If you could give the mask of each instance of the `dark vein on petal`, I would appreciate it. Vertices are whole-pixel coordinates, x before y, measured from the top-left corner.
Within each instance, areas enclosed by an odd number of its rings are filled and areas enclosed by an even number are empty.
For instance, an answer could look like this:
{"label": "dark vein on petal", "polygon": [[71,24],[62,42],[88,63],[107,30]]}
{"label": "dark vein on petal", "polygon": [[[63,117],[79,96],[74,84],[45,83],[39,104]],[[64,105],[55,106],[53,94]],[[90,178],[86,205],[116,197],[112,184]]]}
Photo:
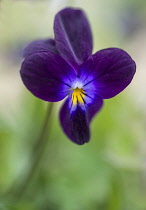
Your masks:
{"label": "dark vein on petal", "polygon": [[90,74],[91,76],[92,72],[91,73],[90,71],[86,77],[83,82],[86,81]]}
{"label": "dark vein on petal", "polygon": [[[101,75],[96,77],[87,83],[82,87],[84,87],[95,80],[101,78],[103,76],[109,75],[114,73],[111,73],[116,70],[114,70],[109,73],[105,74],[103,74]],[[131,66],[131,64],[128,65],[120,67],[120,69],[127,67],[128,69],[128,66]],[[88,76],[92,74],[91,73],[89,74],[88,75]],[[87,76],[86,79],[88,78]],[[84,79],[84,81],[85,81],[85,80]]]}
{"label": "dark vein on petal", "polygon": [[80,95],[84,103],[85,105],[86,103],[81,93]]}
{"label": "dark vein on petal", "polygon": [[77,105],[79,102],[78,101],[78,97],[76,96],[77,101]]}
{"label": "dark vein on petal", "polygon": [[91,97],[87,94],[82,92],[84,95],[92,99],[94,98]]}
{"label": "dark vein on petal", "polygon": [[58,79],[55,80],[58,81],[68,86],[68,87],[72,87],[70,85]]}

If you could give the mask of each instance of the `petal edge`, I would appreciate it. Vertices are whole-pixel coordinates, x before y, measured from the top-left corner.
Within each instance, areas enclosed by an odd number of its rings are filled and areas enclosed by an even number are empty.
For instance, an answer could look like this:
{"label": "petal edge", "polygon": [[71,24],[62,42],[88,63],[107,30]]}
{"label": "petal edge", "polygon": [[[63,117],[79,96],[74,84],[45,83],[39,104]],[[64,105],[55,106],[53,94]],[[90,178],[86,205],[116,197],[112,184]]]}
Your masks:
{"label": "petal edge", "polygon": [[41,39],[43,40],[37,40],[33,41],[26,46],[23,51],[22,54],[24,58],[29,56],[35,53],[46,51],[53,52],[57,54],[58,54],[57,47],[56,49],[55,41],[52,39],[43,39],[45,40]]}

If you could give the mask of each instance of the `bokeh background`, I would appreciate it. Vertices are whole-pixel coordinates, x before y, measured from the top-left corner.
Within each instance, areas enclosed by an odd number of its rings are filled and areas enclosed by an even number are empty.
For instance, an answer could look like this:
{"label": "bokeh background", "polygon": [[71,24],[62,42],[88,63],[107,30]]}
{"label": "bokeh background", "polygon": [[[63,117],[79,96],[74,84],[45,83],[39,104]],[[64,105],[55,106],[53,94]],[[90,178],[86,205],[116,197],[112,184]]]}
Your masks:
{"label": "bokeh background", "polygon": [[[0,3],[0,210],[146,210],[146,93],[146,0],[140,0],[39,0],[1,0]],[[130,86],[123,92],[114,98],[105,101],[104,107],[101,111],[94,119],[91,125],[92,136],[90,142],[82,146],[75,145],[65,136],[60,127],[58,117],[59,110],[62,103],[56,103],[52,112],[44,141],[37,143],[42,127],[46,113],[48,103],[35,98],[24,86],[19,75],[19,69],[23,60],[21,56],[22,49],[32,40],[43,38],[53,37],[53,23],[54,15],[60,10],[67,6],[78,7],[84,9],[88,17],[92,28],[94,41],[94,52],[101,49],[111,47],[118,47],[123,49],[129,53],[136,62],[137,66],[137,72]]]}

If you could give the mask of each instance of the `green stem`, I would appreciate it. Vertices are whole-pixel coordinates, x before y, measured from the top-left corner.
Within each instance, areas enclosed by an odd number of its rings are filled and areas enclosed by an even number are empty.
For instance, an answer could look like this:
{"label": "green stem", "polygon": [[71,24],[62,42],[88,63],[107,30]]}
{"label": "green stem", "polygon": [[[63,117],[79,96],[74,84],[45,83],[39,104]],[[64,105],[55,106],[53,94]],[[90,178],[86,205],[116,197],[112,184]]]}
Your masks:
{"label": "green stem", "polygon": [[[33,178],[36,173],[36,169],[37,170],[40,163],[41,159],[46,147],[48,141],[50,136],[51,125],[50,121],[52,116],[53,104],[52,102],[48,104],[46,116],[42,127],[42,128],[35,145],[32,151],[31,158],[32,156],[32,163],[29,170],[20,186],[16,189],[16,195],[15,193],[16,198],[19,197],[19,199],[24,195],[28,188]],[[46,136],[47,132],[48,134],[46,138]]]}

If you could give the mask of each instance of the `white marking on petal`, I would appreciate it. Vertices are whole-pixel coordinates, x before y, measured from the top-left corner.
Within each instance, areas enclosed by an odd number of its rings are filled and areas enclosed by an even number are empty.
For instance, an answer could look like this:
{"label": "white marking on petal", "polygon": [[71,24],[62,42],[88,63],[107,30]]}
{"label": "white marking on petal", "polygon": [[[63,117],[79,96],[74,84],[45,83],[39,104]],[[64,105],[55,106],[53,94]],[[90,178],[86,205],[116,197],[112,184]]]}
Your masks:
{"label": "white marking on petal", "polygon": [[83,85],[81,81],[77,79],[73,84],[72,87],[74,89],[78,88],[81,89],[83,88]]}

